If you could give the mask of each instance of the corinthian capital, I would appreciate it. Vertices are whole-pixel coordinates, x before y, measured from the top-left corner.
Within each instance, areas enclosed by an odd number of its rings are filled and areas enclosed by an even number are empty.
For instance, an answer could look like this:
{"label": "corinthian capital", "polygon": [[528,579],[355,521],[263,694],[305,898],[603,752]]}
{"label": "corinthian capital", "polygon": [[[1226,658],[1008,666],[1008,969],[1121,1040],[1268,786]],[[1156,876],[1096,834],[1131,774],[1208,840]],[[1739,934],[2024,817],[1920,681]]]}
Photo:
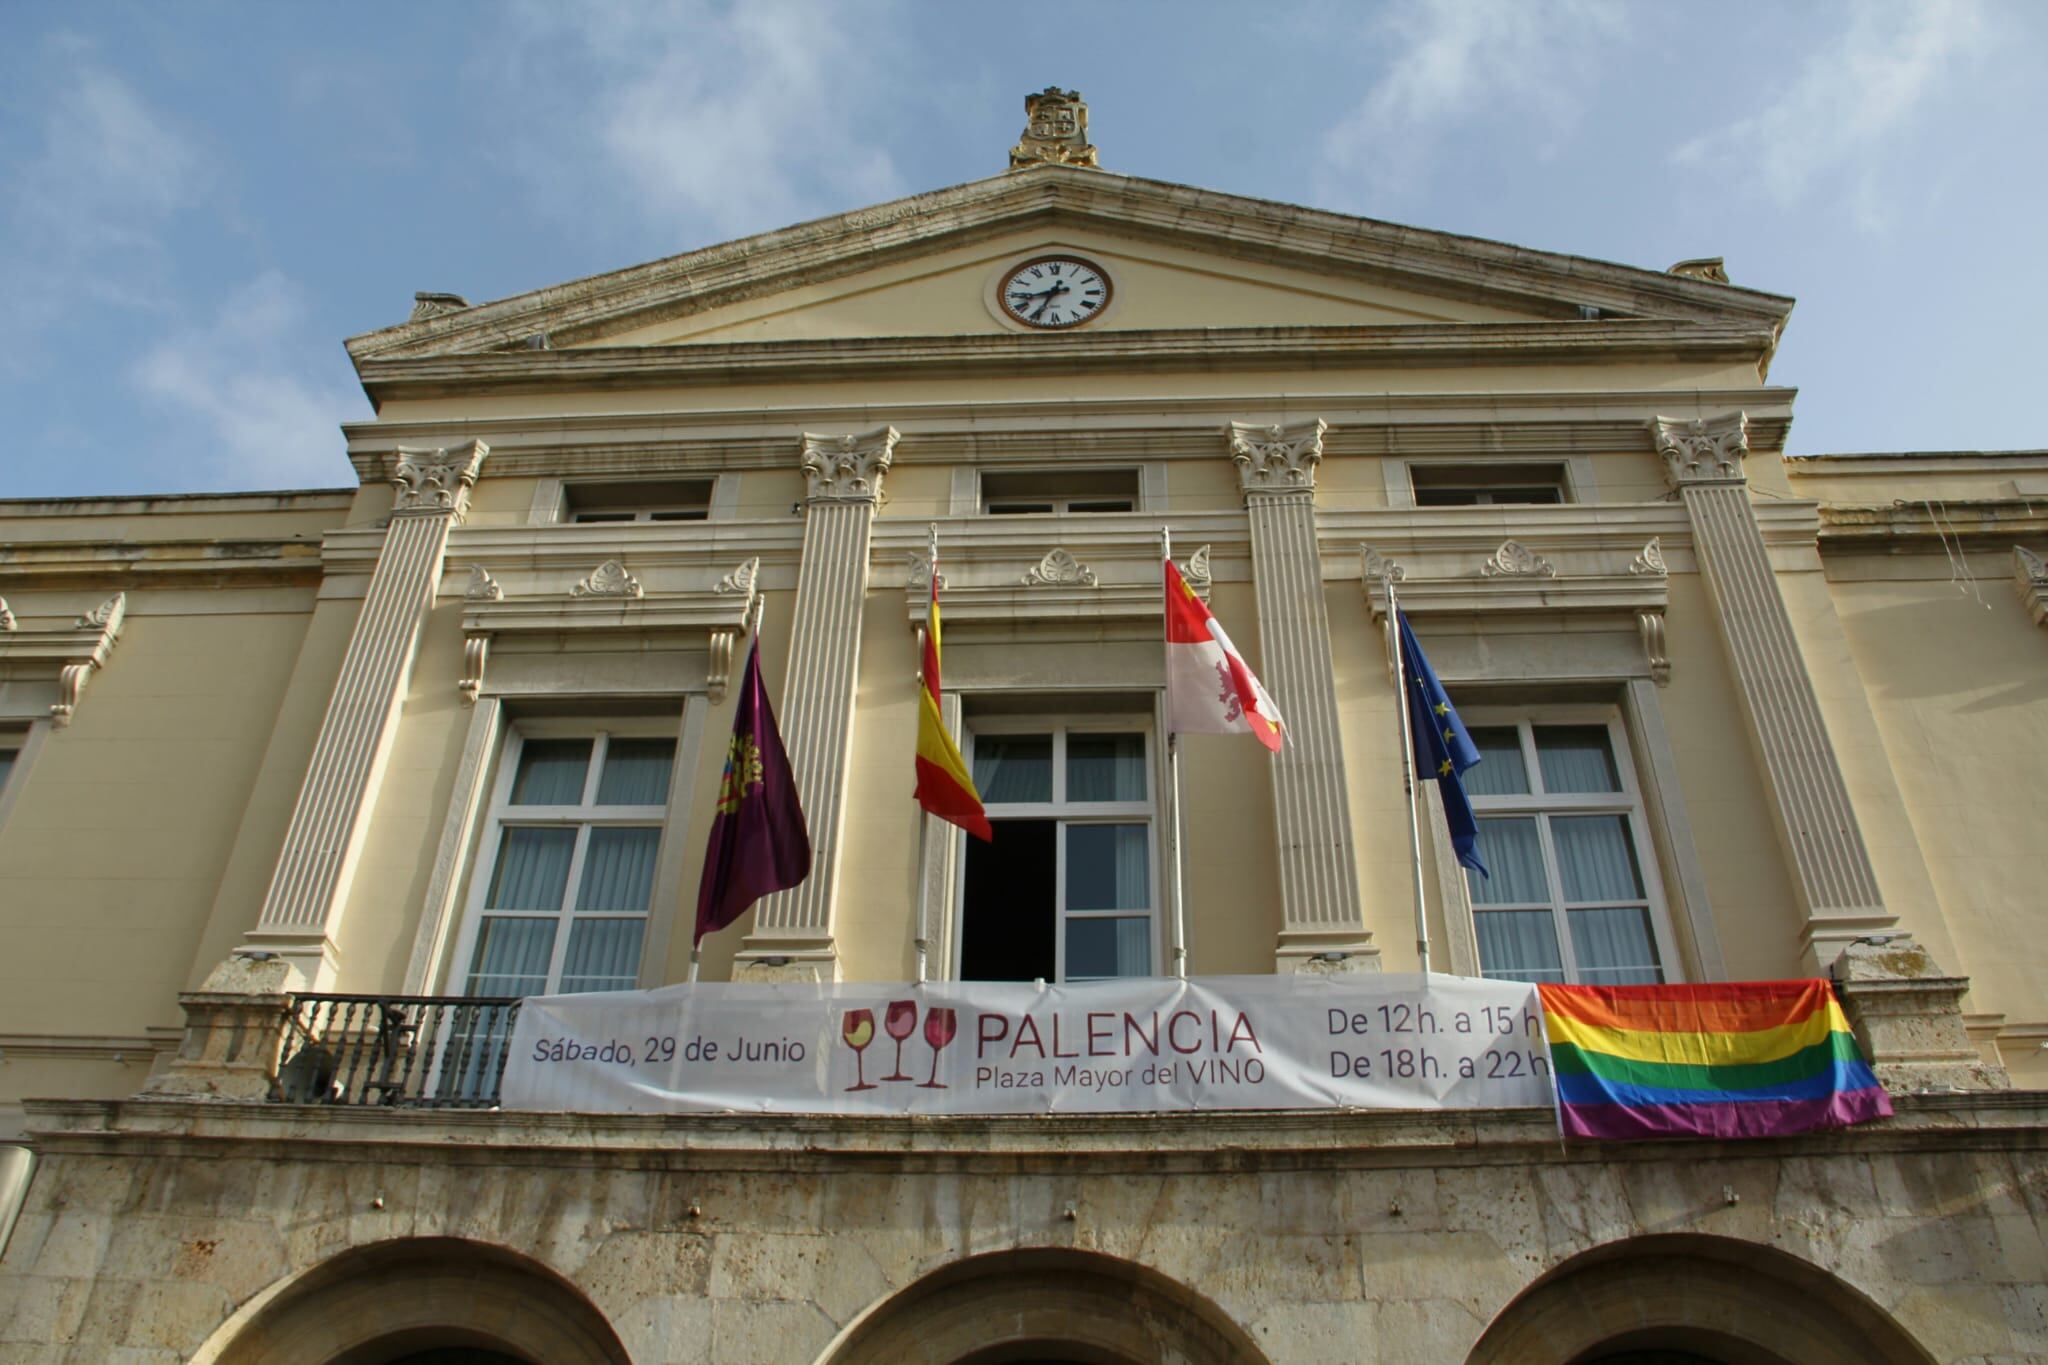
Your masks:
{"label": "corinthian capital", "polygon": [[1692,484],[1739,482],[1743,480],[1741,461],[1748,454],[1746,413],[1739,412],[1712,419],[1683,419],[1656,417],[1650,424],[1657,451],[1664,458],[1666,479],[1675,488]]}
{"label": "corinthian capital", "polygon": [[1231,457],[1239,469],[1242,490],[1247,494],[1313,490],[1327,424],[1321,420],[1290,427],[1232,422],[1228,432]]}
{"label": "corinthian capital", "polygon": [[390,480],[397,492],[393,513],[452,514],[458,522],[466,512],[469,489],[474,485],[489,449],[482,440],[473,440],[461,445],[444,448],[398,447]]}
{"label": "corinthian capital", "polygon": [[801,468],[807,479],[807,496],[810,501],[875,501],[880,495],[883,476],[890,466],[900,433],[890,425],[864,435],[825,436],[808,433],[803,434]]}

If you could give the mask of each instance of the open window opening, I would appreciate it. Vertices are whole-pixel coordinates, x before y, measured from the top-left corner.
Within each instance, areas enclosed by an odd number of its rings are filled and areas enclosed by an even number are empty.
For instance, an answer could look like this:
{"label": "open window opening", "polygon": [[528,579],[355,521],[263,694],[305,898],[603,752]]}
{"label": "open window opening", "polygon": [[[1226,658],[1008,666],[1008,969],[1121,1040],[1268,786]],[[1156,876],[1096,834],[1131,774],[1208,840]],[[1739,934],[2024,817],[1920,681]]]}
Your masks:
{"label": "open window opening", "polygon": [[560,521],[580,524],[607,523],[703,521],[708,518],[712,489],[712,480],[616,481],[566,484]]}
{"label": "open window opening", "polygon": [[989,515],[1075,514],[1132,512],[1138,508],[1139,474],[1136,469],[1090,470],[1061,470],[987,471],[980,476],[982,511]]}
{"label": "open window opening", "polygon": [[1565,467],[1562,463],[1516,462],[1450,463],[1420,462],[1409,465],[1416,506],[1553,505],[1571,501]]}
{"label": "open window opening", "polygon": [[971,722],[972,766],[995,836],[992,843],[966,839],[960,905],[959,980],[1074,982],[1156,974],[1158,947],[1156,800],[1150,721],[1090,717],[1086,722],[987,718]]}

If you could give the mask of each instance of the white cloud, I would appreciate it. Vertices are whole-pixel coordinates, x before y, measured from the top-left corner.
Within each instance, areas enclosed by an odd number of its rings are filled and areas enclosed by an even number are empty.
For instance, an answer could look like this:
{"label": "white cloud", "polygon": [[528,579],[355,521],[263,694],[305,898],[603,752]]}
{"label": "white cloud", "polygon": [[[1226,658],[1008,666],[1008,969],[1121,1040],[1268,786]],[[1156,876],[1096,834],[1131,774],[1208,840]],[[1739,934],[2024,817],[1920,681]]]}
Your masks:
{"label": "white cloud", "polygon": [[362,407],[343,381],[321,371],[343,372],[345,362],[322,363],[323,347],[307,339],[304,295],[291,281],[273,271],[261,275],[226,298],[211,324],[185,329],[154,346],[134,366],[130,379],[143,396],[194,423],[203,439],[204,461],[218,486],[278,488],[339,485],[351,481],[336,424]]}
{"label": "white cloud", "polygon": [[1892,4],[1859,6],[1846,33],[1811,54],[1779,98],[1755,113],[1679,146],[1672,157],[1680,165],[1743,170],[1755,177],[1781,206],[1797,202],[1834,170],[1846,167],[1854,174],[1859,208],[1868,223],[1877,220],[1876,176],[1889,140],[1960,67],[1988,49],[1991,34],[1987,16],[1977,0],[1903,0]]}
{"label": "white cloud", "polygon": [[728,6],[684,0],[656,5],[586,0],[576,4],[540,4],[523,10],[501,76],[522,92],[518,103],[562,101],[569,90],[591,92],[586,102],[568,105],[552,129],[521,119],[512,132],[539,140],[507,151],[558,205],[582,217],[620,197],[648,221],[668,228],[681,222],[723,235],[758,230],[902,192],[895,162],[868,135],[875,109],[904,77],[883,3],[834,3],[830,0],[738,0]]}
{"label": "white cloud", "polygon": [[1323,192],[1345,199],[1360,180],[1382,192],[1401,188],[1425,158],[1433,142],[1456,126],[1488,120],[1516,125],[1523,134],[1552,132],[1571,123],[1581,107],[1579,91],[1590,86],[1602,45],[1622,35],[1626,16],[1616,0],[1569,0],[1540,4],[1524,0],[1404,0],[1374,24],[1367,34],[1370,45],[1387,50],[1385,73],[1367,96],[1322,137],[1318,175]]}

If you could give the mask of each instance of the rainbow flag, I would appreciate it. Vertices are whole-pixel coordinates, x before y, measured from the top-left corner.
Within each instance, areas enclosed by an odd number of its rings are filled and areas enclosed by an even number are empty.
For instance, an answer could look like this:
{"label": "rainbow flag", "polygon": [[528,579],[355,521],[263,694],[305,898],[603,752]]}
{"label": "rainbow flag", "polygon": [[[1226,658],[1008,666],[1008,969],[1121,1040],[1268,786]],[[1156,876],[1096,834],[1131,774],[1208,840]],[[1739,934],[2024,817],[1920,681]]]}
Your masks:
{"label": "rainbow flag", "polygon": [[1863,1058],[1828,982],[1819,979],[1775,982],[1601,987],[1540,985],[1562,1127],[1567,1136],[1600,1139],[1776,1137],[1890,1116],[1890,1100]]}

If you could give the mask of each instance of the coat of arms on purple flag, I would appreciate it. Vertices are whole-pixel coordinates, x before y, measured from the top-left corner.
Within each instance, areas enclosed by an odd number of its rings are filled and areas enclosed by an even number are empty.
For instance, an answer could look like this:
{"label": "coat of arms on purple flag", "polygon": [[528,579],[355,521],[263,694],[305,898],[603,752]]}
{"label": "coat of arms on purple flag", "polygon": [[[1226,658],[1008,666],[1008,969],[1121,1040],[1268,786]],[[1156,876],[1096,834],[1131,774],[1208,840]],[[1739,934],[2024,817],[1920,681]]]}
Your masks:
{"label": "coat of arms on purple flag", "polygon": [[757,635],[748,654],[741,682],[733,732],[721,781],[701,881],[694,942],[735,922],[758,898],[802,883],[811,868],[811,846],[793,775],[760,677]]}

